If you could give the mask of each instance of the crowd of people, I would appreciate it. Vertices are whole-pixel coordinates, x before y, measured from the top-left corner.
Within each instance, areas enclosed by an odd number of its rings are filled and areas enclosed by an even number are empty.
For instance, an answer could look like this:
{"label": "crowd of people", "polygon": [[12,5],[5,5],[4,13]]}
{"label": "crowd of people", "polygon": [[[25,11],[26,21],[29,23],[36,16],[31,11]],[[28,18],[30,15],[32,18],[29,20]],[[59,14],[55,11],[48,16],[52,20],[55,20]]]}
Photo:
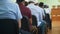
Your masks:
{"label": "crowd of people", "polygon": [[10,0],[0,0],[0,34],[47,34],[47,30],[50,29],[51,30],[52,29],[51,24],[51,20],[50,16],[51,10],[50,10],[48,5],[44,5],[44,3],[43,2],[37,3],[36,3],[33,1],[26,2],[25,0],[16,0],[16,3],[14,3]]}

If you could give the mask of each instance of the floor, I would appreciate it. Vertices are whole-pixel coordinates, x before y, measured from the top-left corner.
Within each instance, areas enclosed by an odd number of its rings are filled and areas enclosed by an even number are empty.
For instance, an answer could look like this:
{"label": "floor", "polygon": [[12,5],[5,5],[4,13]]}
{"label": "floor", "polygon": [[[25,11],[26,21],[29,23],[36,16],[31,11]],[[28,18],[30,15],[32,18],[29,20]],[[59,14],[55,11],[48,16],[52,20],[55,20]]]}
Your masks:
{"label": "floor", "polygon": [[49,30],[48,34],[60,34],[60,21],[53,21],[52,24],[52,30]]}

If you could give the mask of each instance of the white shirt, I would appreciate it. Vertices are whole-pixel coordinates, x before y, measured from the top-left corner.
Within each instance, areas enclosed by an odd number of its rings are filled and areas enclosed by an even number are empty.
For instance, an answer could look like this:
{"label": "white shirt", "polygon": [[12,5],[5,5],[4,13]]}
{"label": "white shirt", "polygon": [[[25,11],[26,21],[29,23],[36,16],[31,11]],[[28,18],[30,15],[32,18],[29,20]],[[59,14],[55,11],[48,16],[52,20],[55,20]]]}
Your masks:
{"label": "white shirt", "polygon": [[46,13],[49,14],[51,13],[51,10],[48,8],[44,8]]}
{"label": "white shirt", "polygon": [[38,27],[41,23],[40,18],[41,20],[41,15],[40,10],[36,7],[38,6],[36,6],[32,3],[30,4],[26,7],[30,8],[32,15],[35,15],[37,19],[37,25]]}
{"label": "white shirt", "polygon": [[37,7],[38,9],[36,10],[39,10],[40,14],[41,20],[43,20],[43,15],[45,17],[44,9],[38,6]]}
{"label": "white shirt", "polygon": [[44,9],[47,15],[48,14],[49,14],[51,19],[51,10],[48,8],[44,8]]}

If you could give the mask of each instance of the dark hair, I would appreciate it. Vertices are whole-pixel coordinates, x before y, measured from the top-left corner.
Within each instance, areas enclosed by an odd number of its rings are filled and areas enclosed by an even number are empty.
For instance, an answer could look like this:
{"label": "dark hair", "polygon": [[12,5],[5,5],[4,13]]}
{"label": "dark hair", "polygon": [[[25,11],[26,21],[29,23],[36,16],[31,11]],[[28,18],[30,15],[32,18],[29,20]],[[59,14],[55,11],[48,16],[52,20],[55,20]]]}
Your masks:
{"label": "dark hair", "polygon": [[26,0],[18,0],[16,1],[17,3],[22,2]]}
{"label": "dark hair", "polygon": [[39,3],[35,3],[35,5],[39,5]]}
{"label": "dark hair", "polygon": [[29,5],[31,3],[35,3],[33,1],[29,1]]}
{"label": "dark hair", "polygon": [[49,6],[48,5],[44,5],[44,8],[49,8]]}
{"label": "dark hair", "polygon": [[48,6],[44,5],[44,9],[45,8]]}
{"label": "dark hair", "polygon": [[45,3],[41,2],[39,4],[40,7],[44,6],[44,4]]}
{"label": "dark hair", "polygon": [[28,4],[27,0],[26,2],[25,0],[25,6],[29,5]]}

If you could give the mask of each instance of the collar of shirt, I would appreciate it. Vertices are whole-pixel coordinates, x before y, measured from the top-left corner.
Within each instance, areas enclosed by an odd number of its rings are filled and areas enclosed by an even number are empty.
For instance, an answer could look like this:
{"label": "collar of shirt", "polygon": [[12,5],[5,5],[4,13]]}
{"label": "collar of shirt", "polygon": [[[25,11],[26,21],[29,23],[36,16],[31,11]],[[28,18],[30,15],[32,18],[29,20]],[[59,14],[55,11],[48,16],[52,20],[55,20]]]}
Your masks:
{"label": "collar of shirt", "polygon": [[35,3],[32,3],[27,6],[27,7],[31,8],[35,8],[37,7],[33,4]]}

